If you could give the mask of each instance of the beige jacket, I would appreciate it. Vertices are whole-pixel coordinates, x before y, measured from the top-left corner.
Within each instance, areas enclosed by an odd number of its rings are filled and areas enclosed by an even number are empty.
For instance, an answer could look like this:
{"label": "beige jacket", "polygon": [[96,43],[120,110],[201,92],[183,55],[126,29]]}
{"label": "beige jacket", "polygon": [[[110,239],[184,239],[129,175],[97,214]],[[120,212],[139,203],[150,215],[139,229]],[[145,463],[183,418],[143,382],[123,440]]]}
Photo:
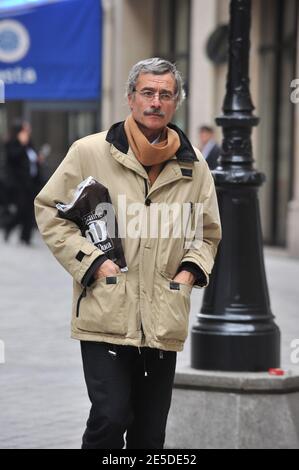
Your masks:
{"label": "beige jacket", "polygon": [[[151,188],[147,173],[128,146],[123,123],[117,123],[108,131],[88,136],[74,143],[63,161],[35,199],[35,212],[39,229],[46,243],[59,262],[73,276],[72,337],[80,340],[101,341],[123,345],[144,346],[173,351],[181,351],[188,332],[191,286],[171,282],[183,262],[191,262],[200,268],[204,281],[201,285],[207,285],[221,235],[221,230],[216,195],[212,176],[204,159],[198,150],[193,148],[184,134],[177,127],[170,125],[180,134],[181,146],[176,155],[166,165]],[[71,202],[75,187],[89,175],[107,187],[119,222],[123,220],[123,227],[127,231],[122,240],[128,271],[113,277],[97,280],[87,287],[86,280],[92,274],[97,259],[103,253],[86,239],[75,224],[59,217],[56,208],[58,202]],[[167,217],[161,208],[168,208],[170,203],[176,209],[185,208],[179,215],[175,210]],[[192,233],[198,219],[203,222],[197,226],[203,241],[191,244],[199,235]],[[182,219],[180,235],[173,236],[178,224]]]}

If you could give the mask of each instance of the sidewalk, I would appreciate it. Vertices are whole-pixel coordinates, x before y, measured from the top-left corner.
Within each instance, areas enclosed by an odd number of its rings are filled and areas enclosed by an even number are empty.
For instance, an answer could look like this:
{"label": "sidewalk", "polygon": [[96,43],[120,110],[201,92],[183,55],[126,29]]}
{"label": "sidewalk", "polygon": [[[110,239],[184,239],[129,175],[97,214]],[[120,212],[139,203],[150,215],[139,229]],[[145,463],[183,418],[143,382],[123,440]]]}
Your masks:
{"label": "sidewalk", "polygon": [[[60,266],[43,243],[38,234],[36,234],[33,247],[18,246],[15,237],[7,244],[3,244],[1,231],[0,238],[1,268],[0,272],[1,300],[0,338],[5,344],[5,363],[0,365],[0,448],[79,448],[89,409],[89,403],[84,382],[80,355],[79,342],[70,339],[71,283],[71,278]],[[299,261],[288,258],[283,251],[268,249],[266,253],[266,265],[272,309],[282,333],[282,367],[299,372],[299,364],[291,364],[291,341],[299,336],[299,290],[298,286],[299,272]],[[192,295],[190,326],[194,325],[202,298],[202,291],[194,289]],[[188,340],[185,349],[178,357],[178,369],[190,363],[190,345]]]}

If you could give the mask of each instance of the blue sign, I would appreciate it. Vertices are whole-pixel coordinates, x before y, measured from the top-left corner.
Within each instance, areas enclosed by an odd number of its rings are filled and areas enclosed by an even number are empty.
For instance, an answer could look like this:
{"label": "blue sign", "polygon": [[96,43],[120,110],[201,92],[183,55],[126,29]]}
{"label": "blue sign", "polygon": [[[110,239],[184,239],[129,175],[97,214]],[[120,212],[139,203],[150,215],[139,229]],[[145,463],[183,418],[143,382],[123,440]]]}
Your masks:
{"label": "blue sign", "polygon": [[35,4],[50,3],[56,1],[62,1],[60,0],[1,0],[1,2],[0,11],[8,8],[12,8],[22,6],[33,5],[31,4],[37,5]]}
{"label": "blue sign", "polygon": [[5,0],[1,2],[0,13],[0,78],[5,84],[5,100],[77,100],[96,99],[100,96],[101,82],[101,9],[100,0],[18,0]]}

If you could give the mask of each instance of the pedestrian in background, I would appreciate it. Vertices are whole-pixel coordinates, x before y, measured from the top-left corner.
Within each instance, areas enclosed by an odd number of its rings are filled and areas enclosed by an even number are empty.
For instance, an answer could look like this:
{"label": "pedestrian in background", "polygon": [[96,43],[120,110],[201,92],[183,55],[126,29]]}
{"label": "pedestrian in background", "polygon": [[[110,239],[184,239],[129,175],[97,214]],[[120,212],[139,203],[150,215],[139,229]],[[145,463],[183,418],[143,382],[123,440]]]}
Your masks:
{"label": "pedestrian in background", "polygon": [[11,126],[9,139],[5,145],[5,153],[6,151],[5,163],[7,202],[8,205],[15,204],[15,211],[8,216],[4,224],[4,238],[6,242],[15,228],[20,227],[20,241],[28,245],[31,243],[32,230],[35,224],[34,215],[34,198],[41,188],[42,183],[41,176],[39,156],[35,150],[31,140],[31,127],[28,122],[16,119]]}
{"label": "pedestrian in background", "polygon": [[[184,95],[181,75],[173,64],[163,59],[153,58],[138,62],[130,72],[127,85],[127,98],[131,113],[126,120],[115,124],[107,131],[86,137],[74,143],[67,155],[35,200],[36,217],[41,234],[55,256],[74,278],[72,329],[72,337],[80,340],[85,378],[92,406],[83,439],[82,449],[122,449],[126,432],[126,449],[160,449],[164,446],[166,423],[170,405],[175,371],[177,351],[181,351],[188,333],[188,319],[190,307],[190,296],[193,285],[200,287],[207,285],[221,235],[219,215],[213,178],[203,157],[190,143],[182,131],[170,122]],[[122,239],[128,272],[121,272],[118,266],[83,236],[75,223],[60,218],[56,206],[57,202],[69,203],[78,184],[90,175],[108,189],[114,208],[121,196],[126,205],[126,235]],[[194,207],[199,204],[202,209],[203,237],[200,243],[185,244],[185,232],[178,236],[163,236],[152,223],[150,208],[152,204],[188,206],[190,216],[196,224]],[[130,236],[131,204],[142,206],[142,214],[150,219],[151,233]],[[168,223],[162,217],[161,225]]]}
{"label": "pedestrian in background", "polygon": [[215,135],[213,127],[204,125],[199,128],[199,143],[200,143],[199,147],[203,156],[206,160],[209,166],[210,170],[216,169],[218,157],[220,156],[220,148],[215,140]]}

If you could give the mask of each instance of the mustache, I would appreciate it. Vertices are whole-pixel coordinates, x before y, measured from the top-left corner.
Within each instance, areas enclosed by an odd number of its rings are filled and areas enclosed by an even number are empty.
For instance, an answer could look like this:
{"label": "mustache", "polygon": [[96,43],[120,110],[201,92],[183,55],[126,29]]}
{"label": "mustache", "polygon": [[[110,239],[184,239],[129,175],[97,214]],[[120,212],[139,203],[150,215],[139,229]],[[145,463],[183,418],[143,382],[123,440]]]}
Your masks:
{"label": "mustache", "polygon": [[165,113],[161,110],[158,108],[150,107],[152,108],[148,108],[144,111],[144,115],[146,116],[151,115],[156,115],[160,117],[165,117]]}

